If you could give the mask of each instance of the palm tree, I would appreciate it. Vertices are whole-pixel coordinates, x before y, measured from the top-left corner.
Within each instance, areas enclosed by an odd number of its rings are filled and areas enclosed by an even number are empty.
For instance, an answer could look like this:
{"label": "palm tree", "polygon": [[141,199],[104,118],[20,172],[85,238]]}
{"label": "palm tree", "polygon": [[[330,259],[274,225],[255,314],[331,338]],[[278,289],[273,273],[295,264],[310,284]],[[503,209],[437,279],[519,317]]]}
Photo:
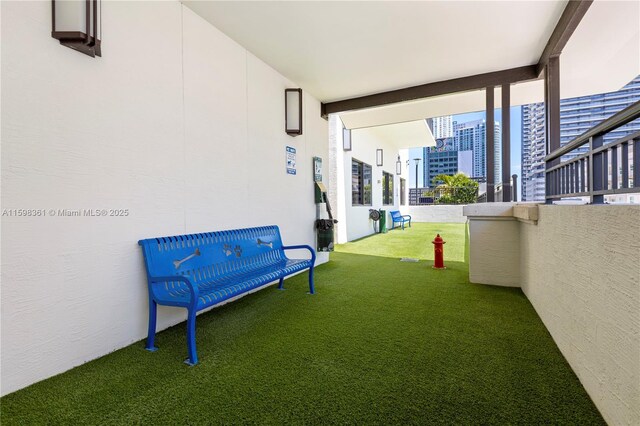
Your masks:
{"label": "palm tree", "polygon": [[439,202],[442,203],[463,204],[476,202],[477,196],[478,183],[470,178],[465,174],[461,172],[459,172],[454,175],[449,175],[441,174],[434,177],[432,182],[436,185],[436,189],[440,191],[441,195]]}
{"label": "palm tree", "polygon": [[437,185],[435,186],[440,189],[457,187],[462,186],[470,180],[464,173],[460,172],[454,175],[448,175],[442,174],[438,175],[433,178],[433,183]]}

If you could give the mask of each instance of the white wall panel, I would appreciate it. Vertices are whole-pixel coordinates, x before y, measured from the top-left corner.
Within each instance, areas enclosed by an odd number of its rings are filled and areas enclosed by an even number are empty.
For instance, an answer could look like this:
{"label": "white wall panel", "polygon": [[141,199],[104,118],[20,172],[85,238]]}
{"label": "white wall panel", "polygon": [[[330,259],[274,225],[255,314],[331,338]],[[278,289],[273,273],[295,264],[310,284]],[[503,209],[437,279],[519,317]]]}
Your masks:
{"label": "white wall panel", "polygon": [[400,206],[400,210],[403,215],[412,215],[412,222],[443,223],[467,223],[467,218],[463,213],[463,209],[464,205],[439,205],[417,206],[409,206],[408,203],[404,206]]}
{"label": "white wall panel", "polygon": [[500,203],[485,203],[466,206],[463,211],[469,218],[470,250],[470,281],[486,284],[520,286],[543,322],[560,350],[609,425],[640,425],[640,221],[640,205],[547,205]]}
{"label": "white wall panel", "polygon": [[[128,217],[2,217],[2,395],[103,355],[147,336],[147,290],[138,238],[268,224],[281,225],[285,243],[314,244],[313,221],[315,215],[311,169],[311,155],[327,158],[327,124],[320,117],[318,101],[305,95],[305,135],[293,139],[284,133],[283,87],[296,87],[178,2],[103,2],[103,57],[93,59],[62,46],[50,36],[51,3],[47,1],[2,2],[2,209],[129,209]],[[298,148],[298,176],[285,175],[284,145]],[[159,330],[181,321],[185,314],[180,309],[160,309]]]}
{"label": "white wall panel", "polygon": [[[344,189],[345,216],[346,228],[346,241],[338,241],[342,243],[374,234],[373,221],[369,219],[369,209],[381,209],[387,210],[387,219],[388,229],[391,225],[389,211],[398,209],[400,198],[400,177],[406,178],[406,168],[402,168],[404,174],[399,177],[395,174],[397,157],[399,153],[397,146],[391,141],[381,139],[374,128],[352,129],[352,151],[344,151],[343,161],[344,175],[343,185]],[[351,168],[353,158],[372,167],[372,206],[352,205],[352,173]],[[382,185],[383,171],[392,174],[394,181],[393,205],[383,205]],[[378,148],[383,149],[383,167],[376,166],[376,152]]]}
{"label": "white wall panel", "polygon": [[522,288],[567,360],[607,422],[612,425],[640,425],[640,221],[640,207],[629,205],[554,206],[538,205],[538,225],[521,223],[521,260]]}

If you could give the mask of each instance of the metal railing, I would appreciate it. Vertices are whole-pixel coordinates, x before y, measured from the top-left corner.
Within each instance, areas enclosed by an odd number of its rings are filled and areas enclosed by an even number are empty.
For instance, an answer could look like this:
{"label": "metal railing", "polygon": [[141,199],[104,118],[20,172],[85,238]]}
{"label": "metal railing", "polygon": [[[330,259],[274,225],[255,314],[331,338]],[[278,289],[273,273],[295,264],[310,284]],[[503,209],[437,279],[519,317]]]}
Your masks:
{"label": "metal railing", "polygon": [[[494,195],[494,200],[498,202],[508,201],[511,202],[517,202],[517,189],[518,175],[513,174],[510,182],[509,189],[508,200],[504,200],[503,196],[503,192],[504,186],[502,182],[497,183],[495,188]],[[482,191],[477,198],[477,203],[487,203],[487,193]]]}
{"label": "metal railing", "polygon": [[467,204],[476,202],[479,190],[465,187],[452,187],[450,188],[409,188],[409,205],[416,206],[444,204]]}
{"label": "metal railing", "polygon": [[[640,132],[631,133],[603,146],[603,136],[640,117],[640,100],[607,119],[545,157],[546,167],[546,198],[548,202],[565,197],[590,197],[590,202],[596,204],[604,203],[604,196],[611,194],[640,193]],[[588,144],[588,150],[562,163],[561,157],[583,147]]]}

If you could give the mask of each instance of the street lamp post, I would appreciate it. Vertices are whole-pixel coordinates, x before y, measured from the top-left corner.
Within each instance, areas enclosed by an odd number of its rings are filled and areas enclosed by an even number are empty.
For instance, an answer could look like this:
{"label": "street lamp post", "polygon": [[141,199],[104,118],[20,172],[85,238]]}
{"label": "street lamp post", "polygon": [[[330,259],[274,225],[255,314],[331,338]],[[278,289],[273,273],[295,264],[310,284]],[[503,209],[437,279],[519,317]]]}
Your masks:
{"label": "street lamp post", "polygon": [[415,181],[416,182],[415,185],[416,191],[418,188],[418,166],[421,159],[419,158],[414,158],[415,164],[415,168],[416,172]]}

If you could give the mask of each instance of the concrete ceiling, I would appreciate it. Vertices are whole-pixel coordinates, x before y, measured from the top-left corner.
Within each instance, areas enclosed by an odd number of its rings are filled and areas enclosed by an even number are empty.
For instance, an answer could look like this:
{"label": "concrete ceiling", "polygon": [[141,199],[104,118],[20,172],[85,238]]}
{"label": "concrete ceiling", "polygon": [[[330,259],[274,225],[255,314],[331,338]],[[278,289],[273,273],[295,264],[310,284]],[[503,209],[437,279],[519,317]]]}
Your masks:
{"label": "concrete ceiling", "polygon": [[[320,100],[326,102],[537,63],[547,41],[566,5],[566,1],[331,1],[203,1],[183,0],[183,3],[244,47]],[[617,90],[640,73],[640,1],[600,1],[594,2],[564,49],[561,58],[561,97],[565,98]],[[484,91],[479,90],[339,114],[347,128],[357,128],[413,121],[428,117],[484,110]],[[543,85],[540,80],[512,86],[512,105],[543,101]],[[501,107],[498,90],[496,107]]]}
{"label": "concrete ceiling", "polygon": [[423,119],[414,121],[408,122],[354,129],[352,132],[352,138],[355,144],[358,139],[361,132],[366,131],[367,134],[372,135],[378,139],[394,146],[398,149],[405,149],[415,147],[422,147],[435,146],[436,144],[434,137],[425,120]]}
{"label": "concrete ceiling", "polygon": [[255,55],[322,101],[326,102],[421,84],[522,66],[536,64],[565,6],[567,1],[286,1],[202,1],[184,0],[183,3]]}
{"label": "concrete ceiling", "polygon": [[[561,98],[567,98],[609,92],[618,90],[640,74],[640,1],[596,1],[590,8],[564,49],[560,59],[560,78]],[[485,90],[478,90],[401,103],[363,110],[341,113],[340,117],[346,127],[350,129],[415,120],[421,118],[480,111],[485,109]],[[544,84],[542,80],[538,80],[511,85],[511,106],[544,101]],[[501,107],[500,90],[496,88],[495,95],[496,109]]]}

